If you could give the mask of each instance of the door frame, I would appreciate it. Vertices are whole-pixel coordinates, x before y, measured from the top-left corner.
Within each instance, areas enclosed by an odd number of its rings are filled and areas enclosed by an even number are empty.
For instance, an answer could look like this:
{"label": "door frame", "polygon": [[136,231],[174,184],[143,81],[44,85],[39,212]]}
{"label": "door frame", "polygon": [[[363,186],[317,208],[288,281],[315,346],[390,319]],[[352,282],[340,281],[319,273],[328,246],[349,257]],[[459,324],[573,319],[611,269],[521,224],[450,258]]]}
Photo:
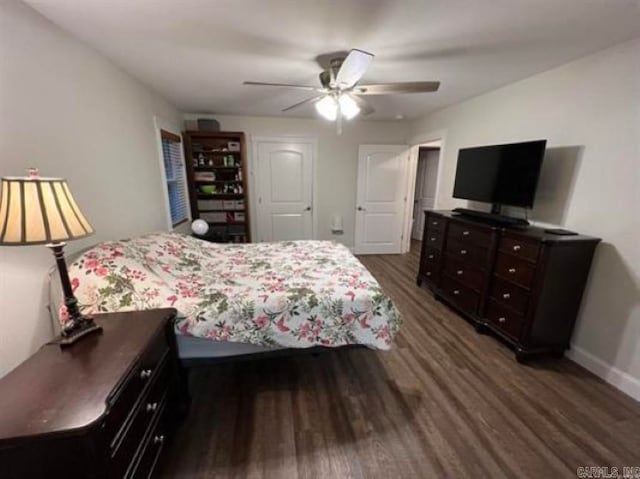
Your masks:
{"label": "door frame", "polygon": [[[439,165],[440,157],[440,146],[425,146],[424,144],[418,146],[418,156],[416,170],[416,178],[414,190],[419,186],[424,189],[425,178],[424,175],[426,168],[426,157],[421,163],[420,152],[423,151],[431,152],[436,151],[438,152],[438,158],[436,164],[436,176]],[[414,231],[414,227],[416,224],[415,218],[419,218],[419,215],[414,217],[416,207],[415,202],[416,195],[415,194],[418,191],[414,191],[414,203],[412,208],[411,229],[411,239],[413,239],[413,234],[417,232],[421,235],[422,231]],[[419,176],[420,172],[420,166],[424,164],[423,177]],[[431,198],[435,204],[435,189],[434,191],[434,194]],[[421,204],[423,197],[420,197],[419,202],[420,203],[419,207],[422,208]]]}
{"label": "door frame", "polygon": [[318,217],[316,209],[317,205],[317,169],[316,165],[318,157],[318,141],[317,137],[298,136],[292,135],[264,136],[254,136],[248,135],[248,139],[250,144],[249,173],[251,194],[249,199],[250,217],[252,236],[256,242],[259,242],[260,234],[258,215],[260,214],[258,200],[260,196],[259,185],[256,176],[259,170],[258,159],[258,148],[260,143],[301,143],[311,145],[312,159],[312,239],[317,239],[317,231]]}
{"label": "door frame", "polygon": [[[438,140],[441,142],[436,175],[436,184],[434,196],[434,209],[438,209],[440,205],[439,199],[440,195],[441,179],[443,170],[442,166],[445,155],[447,130],[437,130],[427,133],[415,135],[409,142],[410,146],[409,168],[407,188],[407,198],[414,199],[417,174],[419,152],[419,148],[427,144]],[[402,254],[410,252],[412,223],[413,219],[414,205],[413,201],[407,203],[405,211],[403,234]]]}

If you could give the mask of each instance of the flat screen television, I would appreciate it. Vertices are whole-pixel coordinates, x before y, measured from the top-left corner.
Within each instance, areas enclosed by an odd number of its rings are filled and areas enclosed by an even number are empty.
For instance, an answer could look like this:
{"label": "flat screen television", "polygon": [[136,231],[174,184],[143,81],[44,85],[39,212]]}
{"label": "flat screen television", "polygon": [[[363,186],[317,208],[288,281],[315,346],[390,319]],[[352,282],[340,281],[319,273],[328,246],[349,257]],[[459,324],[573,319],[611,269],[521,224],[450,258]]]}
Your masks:
{"label": "flat screen television", "polygon": [[546,139],[526,142],[466,148],[459,150],[453,197],[457,198],[490,203],[494,205],[505,205],[523,207],[533,207],[534,200],[546,145]]}

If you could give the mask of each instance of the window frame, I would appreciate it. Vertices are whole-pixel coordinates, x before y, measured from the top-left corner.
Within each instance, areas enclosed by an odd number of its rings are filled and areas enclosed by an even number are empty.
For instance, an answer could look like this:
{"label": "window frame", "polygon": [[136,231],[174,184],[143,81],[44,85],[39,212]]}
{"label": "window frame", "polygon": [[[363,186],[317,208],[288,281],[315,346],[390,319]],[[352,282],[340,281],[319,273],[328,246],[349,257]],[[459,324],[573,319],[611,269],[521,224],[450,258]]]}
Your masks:
{"label": "window frame", "polygon": [[[167,228],[169,231],[174,230],[185,224],[190,222],[192,218],[192,214],[190,209],[189,192],[187,181],[187,175],[182,135],[172,132],[175,128],[155,117],[154,121],[156,132],[159,155],[160,168],[162,188],[165,206],[165,215]],[[179,147],[182,177],[180,182],[185,201],[185,217],[174,224],[171,214],[171,202],[169,194],[169,183],[165,166],[164,151],[163,140],[169,140],[178,143]]]}

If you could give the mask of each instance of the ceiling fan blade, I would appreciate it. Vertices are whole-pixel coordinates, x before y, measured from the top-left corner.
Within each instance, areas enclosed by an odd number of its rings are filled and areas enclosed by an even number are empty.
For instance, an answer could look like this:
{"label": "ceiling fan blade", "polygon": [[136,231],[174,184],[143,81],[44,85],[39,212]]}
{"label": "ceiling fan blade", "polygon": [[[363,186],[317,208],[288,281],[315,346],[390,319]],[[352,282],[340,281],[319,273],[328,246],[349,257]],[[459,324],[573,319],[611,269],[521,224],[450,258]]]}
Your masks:
{"label": "ceiling fan blade", "polygon": [[375,112],[375,110],[368,102],[356,95],[350,95],[354,100],[360,109],[360,115],[362,116],[366,116],[371,114]]}
{"label": "ceiling fan blade", "polygon": [[419,82],[406,82],[381,84],[359,85],[353,89],[354,93],[361,95],[381,95],[392,94],[415,93],[436,92],[439,88],[441,82],[435,81],[423,81]]}
{"label": "ceiling fan blade", "polygon": [[324,91],[324,89],[312,86],[277,83],[271,83],[248,81],[244,81],[242,85],[258,86],[262,86],[279,87],[296,89],[310,91]]}
{"label": "ceiling fan blade", "polygon": [[342,89],[347,89],[352,87],[359,81],[366,71],[374,57],[374,55],[370,53],[355,49],[350,51],[340,67],[335,79],[335,86],[336,86]]}
{"label": "ceiling fan blade", "polygon": [[282,110],[282,112],[290,111],[291,110],[310,102],[314,102],[324,97],[326,95],[319,95],[314,97],[306,99]]}

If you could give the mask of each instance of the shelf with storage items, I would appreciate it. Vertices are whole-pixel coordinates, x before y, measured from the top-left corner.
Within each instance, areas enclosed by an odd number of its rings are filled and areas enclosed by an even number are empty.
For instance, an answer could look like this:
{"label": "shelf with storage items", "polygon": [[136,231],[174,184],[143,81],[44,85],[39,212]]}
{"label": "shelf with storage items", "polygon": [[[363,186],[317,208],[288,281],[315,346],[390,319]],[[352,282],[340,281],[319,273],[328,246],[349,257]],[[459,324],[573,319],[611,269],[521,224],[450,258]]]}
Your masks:
{"label": "shelf with storage items", "polygon": [[203,239],[219,242],[250,242],[251,238],[248,205],[247,165],[245,135],[241,132],[224,132],[188,131],[184,133],[185,155],[187,163],[188,180],[191,206],[193,217],[205,220],[209,225],[209,232]]}

